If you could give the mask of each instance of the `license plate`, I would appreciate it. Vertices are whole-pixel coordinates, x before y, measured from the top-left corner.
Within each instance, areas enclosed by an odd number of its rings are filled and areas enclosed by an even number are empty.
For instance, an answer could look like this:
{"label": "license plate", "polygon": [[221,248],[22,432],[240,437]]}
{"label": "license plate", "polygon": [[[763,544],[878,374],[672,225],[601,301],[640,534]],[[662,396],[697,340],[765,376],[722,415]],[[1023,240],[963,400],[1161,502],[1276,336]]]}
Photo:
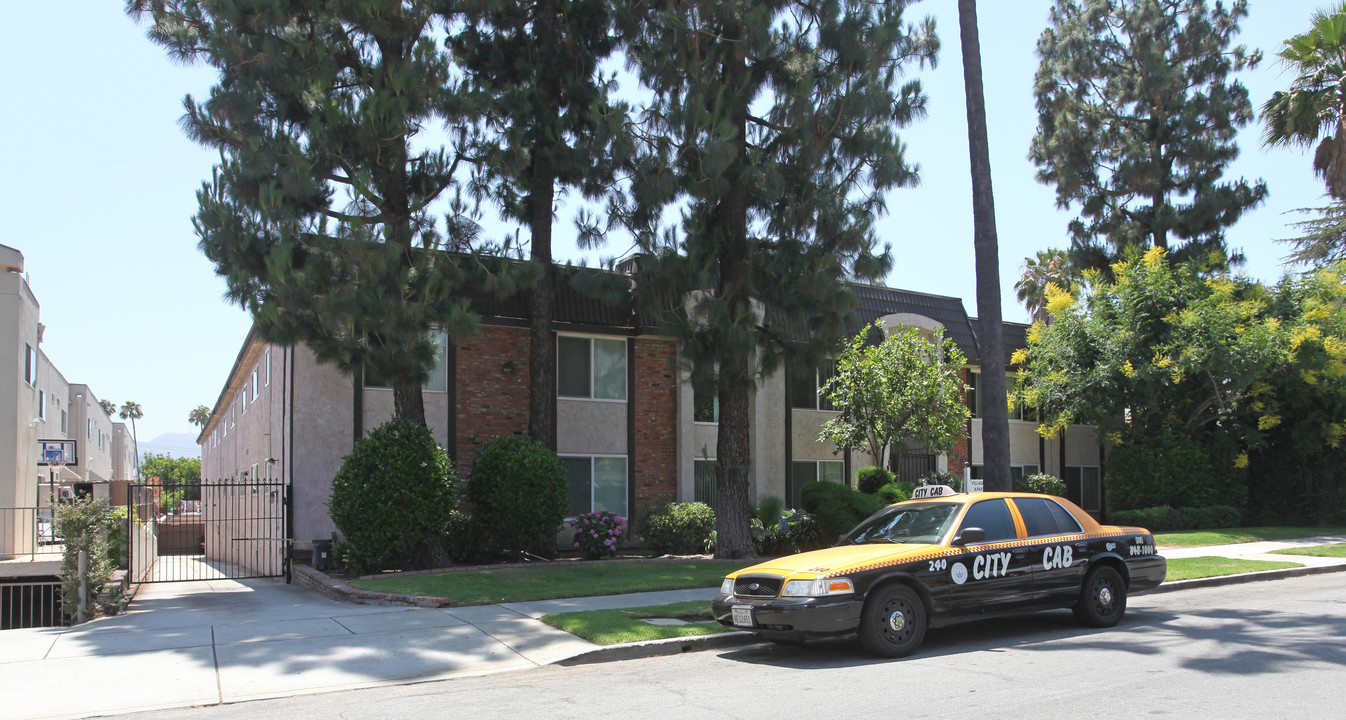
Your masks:
{"label": "license plate", "polygon": [[754,623],[752,613],[752,608],[748,606],[735,606],[731,608],[732,614],[732,621],[735,626],[746,627],[753,627]]}

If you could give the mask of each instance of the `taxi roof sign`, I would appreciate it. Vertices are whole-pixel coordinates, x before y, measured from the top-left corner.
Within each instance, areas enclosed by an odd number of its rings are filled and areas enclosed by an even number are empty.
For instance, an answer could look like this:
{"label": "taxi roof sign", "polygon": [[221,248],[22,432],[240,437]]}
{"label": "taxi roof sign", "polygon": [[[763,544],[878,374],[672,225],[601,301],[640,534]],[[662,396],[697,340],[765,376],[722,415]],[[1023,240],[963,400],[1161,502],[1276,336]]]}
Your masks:
{"label": "taxi roof sign", "polygon": [[953,488],[947,485],[926,485],[917,487],[912,492],[911,499],[920,499],[942,497],[950,497],[958,494]]}

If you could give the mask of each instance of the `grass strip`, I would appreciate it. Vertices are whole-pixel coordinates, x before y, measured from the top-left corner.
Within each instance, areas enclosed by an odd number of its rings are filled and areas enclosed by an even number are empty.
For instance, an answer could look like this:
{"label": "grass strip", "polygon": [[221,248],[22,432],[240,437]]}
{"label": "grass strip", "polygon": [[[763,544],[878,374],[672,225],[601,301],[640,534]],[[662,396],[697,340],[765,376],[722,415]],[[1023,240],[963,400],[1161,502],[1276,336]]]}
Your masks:
{"label": "grass strip", "polygon": [[[715,634],[728,631],[712,618],[709,601],[689,601],[666,605],[606,610],[584,611],[550,614],[540,618],[543,622],[599,645],[608,645],[660,639]],[[690,623],[685,625],[653,625],[643,621],[651,618],[670,618]]]}
{"label": "grass strip", "polygon": [[1262,571],[1302,567],[1301,563],[1227,558],[1212,556],[1203,556],[1192,558],[1171,559],[1167,560],[1167,571],[1165,582],[1249,573]]}
{"label": "grass strip", "polygon": [[1346,534],[1346,528],[1340,527],[1257,527],[1160,533],[1155,535],[1157,545],[1179,547],[1194,547],[1227,544],[1235,544],[1269,540],[1280,540],[1325,535]]}
{"label": "grass strip", "polygon": [[620,594],[638,592],[718,587],[726,574],[738,568],[734,564],[690,560],[686,561],[657,561],[626,563],[590,563],[561,566],[532,565],[515,568],[458,572],[349,581],[349,585],[358,589],[376,592],[448,598],[455,606],[479,605]]}
{"label": "grass strip", "polygon": [[1276,554],[1307,556],[1341,558],[1346,558],[1346,542],[1336,544],[1302,547],[1273,551]]}

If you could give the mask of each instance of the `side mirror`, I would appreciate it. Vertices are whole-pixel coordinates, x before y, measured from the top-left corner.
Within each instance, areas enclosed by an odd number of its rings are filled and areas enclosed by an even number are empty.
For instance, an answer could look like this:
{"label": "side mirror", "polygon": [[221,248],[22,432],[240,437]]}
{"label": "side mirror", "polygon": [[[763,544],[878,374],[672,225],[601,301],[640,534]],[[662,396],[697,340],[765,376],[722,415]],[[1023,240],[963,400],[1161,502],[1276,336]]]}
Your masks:
{"label": "side mirror", "polygon": [[970,527],[962,529],[951,541],[951,546],[961,546],[979,543],[985,540],[986,535],[984,529],[977,527]]}

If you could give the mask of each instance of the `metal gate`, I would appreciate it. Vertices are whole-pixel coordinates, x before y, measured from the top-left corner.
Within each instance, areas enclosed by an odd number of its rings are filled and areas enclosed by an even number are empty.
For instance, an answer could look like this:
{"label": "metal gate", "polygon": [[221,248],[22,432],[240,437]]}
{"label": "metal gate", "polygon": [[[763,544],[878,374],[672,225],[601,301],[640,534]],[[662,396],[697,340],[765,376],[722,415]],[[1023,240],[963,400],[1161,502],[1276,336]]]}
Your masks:
{"label": "metal gate", "polygon": [[136,582],[167,582],[280,577],[289,579],[289,522],[291,498],[288,485],[280,481],[243,479],[187,484],[164,483],[156,480],[128,487],[129,572]]}

